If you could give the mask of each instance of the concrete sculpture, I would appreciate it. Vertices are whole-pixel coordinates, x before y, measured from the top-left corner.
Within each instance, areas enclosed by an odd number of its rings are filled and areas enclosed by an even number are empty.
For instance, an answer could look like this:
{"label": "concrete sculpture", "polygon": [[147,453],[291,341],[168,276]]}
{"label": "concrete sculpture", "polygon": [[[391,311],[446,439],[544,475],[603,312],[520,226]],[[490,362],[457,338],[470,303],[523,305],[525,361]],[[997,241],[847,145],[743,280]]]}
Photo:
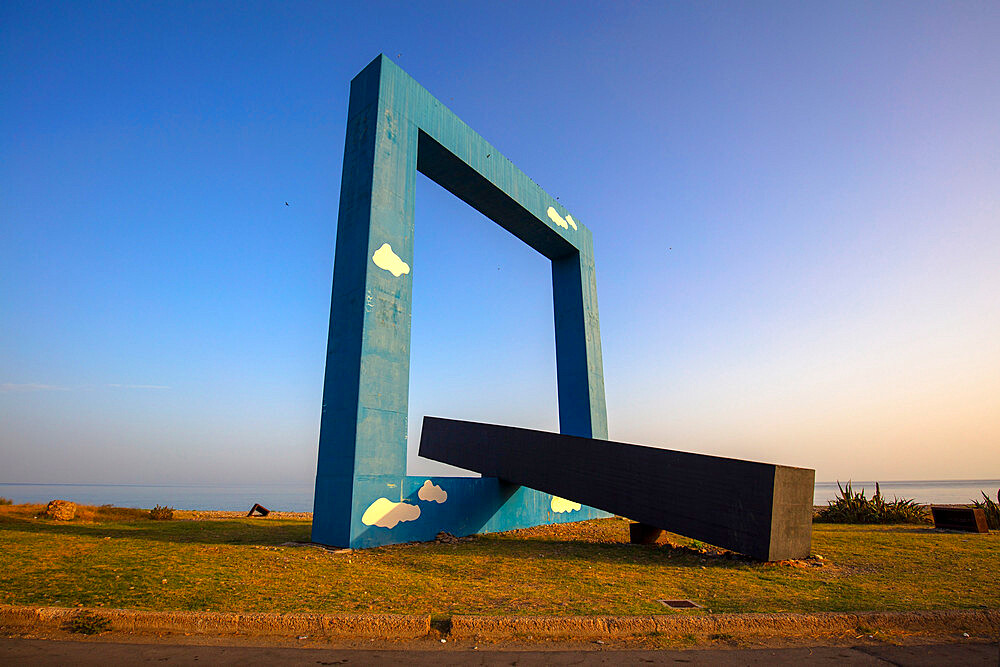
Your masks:
{"label": "concrete sculpture", "polygon": [[416,172],[420,171],[528,244],[552,261],[560,431],[577,436],[607,438],[607,429],[591,233],[563,207],[390,60],[380,55],[352,81],[341,191],[312,538],[319,543],[355,547],[431,539],[441,530],[459,535],[606,516],[598,510],[553,500],[552,495],[494,479],[410,477],[405,474],[412,276]]}
{"label": "concrete sculpture", "polygon": [[[601,494],[553,495],[559,468],[537,469],[522,479],[429,477],[407,476],[406,465],[412,277],[415,272],[413,248],[416,177],[418,170],[551,260],[556,344],[559,427],[562,435],[607,445],[607,427],[592,235],[582,223],[389,59],[380,55],[352,80],[342,178],[314,508],[313,541],[352,548],[431,539],[440,531],[463,535],[608,516],[606,512],[584,504],[603,502]],[[446,430],[436,430],[443,439],[433,454],[444,460],[457,460],[453,440],[444,448]],[[474,437],[485,444],[504,427],[479,426]],[[629,505],[616,502],[602,508],[629,515]],[[467,457],[461,456],[465,468],[490,472]],[[769,517],[754,524],[753,530],[771,530]],[[630,491],[624,485],[614,493],[627,497]],[[529,477],[534,488],[518,485]],[[769,503],[758,497],[760,512]],[[730,512],[725,521],[740,520]]]}

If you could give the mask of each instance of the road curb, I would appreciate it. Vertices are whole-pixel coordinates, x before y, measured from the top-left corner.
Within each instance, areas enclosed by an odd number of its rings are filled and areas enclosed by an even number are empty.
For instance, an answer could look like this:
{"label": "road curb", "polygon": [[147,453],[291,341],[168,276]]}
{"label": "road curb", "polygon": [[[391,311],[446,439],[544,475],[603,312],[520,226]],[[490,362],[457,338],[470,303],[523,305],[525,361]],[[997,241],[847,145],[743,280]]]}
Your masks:
{"label": "road curb", "polygon": [[[452,616],[446,635],[456,639],[610,639],[652,635],[668,638],[731,639],[810,638],[874,635],[942,636],[966,633],[975,637],[996,637],[1000,632],[1000,609],[972,610],[891,612],[825,612],[806,614],[694,614],[631,616]],[[61,630],[83,611],[107,622],[105,630],[140,635],[171,633],[214,636],[291,637],[306,635],[311,639],[415,639],[428,636],[432,628],[430,615],[286,613],[181,612],[86,608],[27,607],[0,605],[0,629]]]}
{"label": "road curb", "polygon": [[312,613],[284,613],[176,612],[90,608],[23,607],[0,605],[0,627],[41,629],[52,630],[61,628],[83,611],[108,622],[107,630],[136,634],[181,633],[211,635],[292,636],[306,635],[312,638],[344,638],[411,639],[426,636],[430,630],[430,615],[395,615],[391,614],[347,615]]}
{"label": "road curb", "polygon": [[771,614],[767,613],[688,615],[537,617],[513,616],[493,617],[455,615],[451,621],[451,636],[455,638],[503,639],[522,638],[618,638],[643,635],[684,638],[692,636],[711,639],[714,635],[727,638],[746,639],[773,637],[783,638],[881,634],[940,635],[967,633],[971,635],[993,637],[1000,631],[1000,610],[963,610],[956,611],[876,612],[826,612],[806,614]]}

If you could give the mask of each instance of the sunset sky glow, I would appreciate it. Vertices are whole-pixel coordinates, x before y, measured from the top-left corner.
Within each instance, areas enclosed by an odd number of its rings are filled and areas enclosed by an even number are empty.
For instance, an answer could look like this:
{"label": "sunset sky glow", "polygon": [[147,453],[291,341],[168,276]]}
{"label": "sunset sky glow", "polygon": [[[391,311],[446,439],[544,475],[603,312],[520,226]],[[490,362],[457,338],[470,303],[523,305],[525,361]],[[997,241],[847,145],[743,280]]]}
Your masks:
{"label": "sunset sky glow", "polygon": [[[614,440],[816,468],[818,480],[999,478],[1000,465],[1000,2],[686,3],[276,3],[52,3],[7,1],[0,8],[0,482],[217,483],[309,482],[315,466],[349,82],[376,54],[385,53],[558,200],[594,234],[610,436]],[[547,260],[421,175],[417,192],[409,438],[415,449],[421,416],[429,414],[557,431],[551,279]],[[422,474],[444,470],[411,454],[411,471]]]}

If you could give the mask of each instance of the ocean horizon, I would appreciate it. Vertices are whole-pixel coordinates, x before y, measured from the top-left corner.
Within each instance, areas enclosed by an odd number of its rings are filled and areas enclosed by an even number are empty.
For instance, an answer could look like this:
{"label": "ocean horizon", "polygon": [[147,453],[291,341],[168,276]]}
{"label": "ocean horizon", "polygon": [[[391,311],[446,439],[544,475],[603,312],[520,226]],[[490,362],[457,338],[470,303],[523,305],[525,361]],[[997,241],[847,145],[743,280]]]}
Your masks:
{"label": "ocean horizon", "polygon": [[[159,505],[188,510],[247,511],[256,502],[274,511],[313,512],[313,483],[263,484],[81,484],[59,483],[0,483],[0,496],[18,503],[44,503],[57,498],[88,505],[109,504],[124,507],[149,508]],[[999,479],[976,479],[972,480],[878,480],[883,496],[911,499],[923,504],[969,503],[974,500],[982,500],[981,492],[986,492],[991,498],[996,499],[1000,483]],[[814,493],[814,504],[823,505],[838,495],[838,482],[816,482]],[[850,481],[854,491],[864,490],[869,497],[875,492],[875,481]]]}

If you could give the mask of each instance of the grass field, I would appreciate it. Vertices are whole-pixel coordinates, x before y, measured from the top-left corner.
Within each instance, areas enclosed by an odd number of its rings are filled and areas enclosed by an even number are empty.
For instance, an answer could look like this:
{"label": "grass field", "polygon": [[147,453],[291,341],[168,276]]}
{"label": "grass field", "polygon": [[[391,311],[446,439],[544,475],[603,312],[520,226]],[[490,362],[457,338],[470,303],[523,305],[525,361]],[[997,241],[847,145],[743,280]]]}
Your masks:
{"label": "grass field", "polygon": [[702,552],[703,545],[672,534],[655,546],[629,546],[626,520],[608,519],[479,536],[461,544],[419,543],[336,553],[312,547],[280,546],[284,542],[309,540],[309,520],[245,519],[151,521],[135,510],[85,508],[84,519],[67,523],[37,518],[42,506],[0,506],[0,603],[42,606],[231,611],[385,613],[565,615],[670,613],[657,600],[688,597],[707,608],[687,613],[955,609],[1000,607],[1000,534],[976,535],[937,532],[921,525],[877,526],[814,525],[813,552],[825,560],[777,564],[747,562]]}

